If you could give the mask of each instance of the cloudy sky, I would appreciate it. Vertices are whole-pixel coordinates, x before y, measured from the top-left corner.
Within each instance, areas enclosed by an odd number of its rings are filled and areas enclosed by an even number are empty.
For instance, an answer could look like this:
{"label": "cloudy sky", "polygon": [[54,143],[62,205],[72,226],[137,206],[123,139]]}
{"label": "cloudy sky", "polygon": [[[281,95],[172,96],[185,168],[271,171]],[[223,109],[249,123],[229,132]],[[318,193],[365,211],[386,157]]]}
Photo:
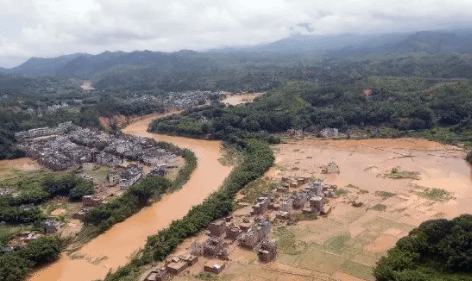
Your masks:
{"label": "cloudy sky", "polygon": [[251,45],[275,41],[297,33],[330,34],[349,32],[358,32],[363,33],[408,30],[418,30],[437,29],[456,25],[471,26],[472,12],[472,0],[466,0],[317,0],[238,0],[234,1],[212,0],[179,0],[175,1],[135,0],[0,0],[0,66],[12,67],[31,57],[48,57],[79,52],[96,54],[105,51],[130,51],[137,50],[174,51],[182,49],[203,50],[224,46]]}

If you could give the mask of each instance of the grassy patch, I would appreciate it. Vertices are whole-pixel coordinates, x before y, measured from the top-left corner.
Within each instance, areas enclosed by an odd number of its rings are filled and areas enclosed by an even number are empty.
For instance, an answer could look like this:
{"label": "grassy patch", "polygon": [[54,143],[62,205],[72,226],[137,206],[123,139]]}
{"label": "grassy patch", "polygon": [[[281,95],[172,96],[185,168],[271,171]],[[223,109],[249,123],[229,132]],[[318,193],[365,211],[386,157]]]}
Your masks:
{"label": "grassy patch", "polygon": [[295,262],[291,263],[296,267],[312,271],[314,270],[331,275],[340,269],[339,268],[346,259],[341,256],[323,251],[320,247],[310,247],[310,250],[307,251],[307,253],[301,256],[297,256]]}
{"label": "grassy patch", "polygon": [[417,192],[416,194],[424,198],[437,201],[446,201],[452,198],[452,197],[451,193],[443,189],[436,188],[428,189],[430,188],[425,188],[424,191],[421,192]]}
{"label": "grassy patch", "polygon": [[215,274],[206,272],[202,272],[194,276],[196,279],[205,280],[218,280],[218,276]]}
{"label": "grassy patch", "polygon": [[274,181],[267,179],[261,178],[251,182],[247,185],[241,190],[241,194],[245,197],[237,201],[240,202],[253,203],[261,194],[265,192],[269,192],[273,191],[276,187],[276,183]]}
{"label": "grassy patch", "polygon": [[237,148],[234,146],[225,143],[223,146],[222,151],[222,155],[218,160],[222,165],[227,166],[236,166],[242,163],[243,158],[243,154],[242,150]]}
{"label": "grassy patch", "polygon": [[94,167],[92,170],[88,171],[84,171],[83,175],[84,174],[88,175],[92,177],[94,181],[94,183],[101,184],[107,182],[107,176],[110,172],[112,170],[110,167],[102,166],[94,166]]}
{"label": "grassy patch", "polygon": [[382,197],[383,200],[387,199],[391,197],[396,196],[396,194],[384,191],[377,191],[375,194],[380,197]]}
{"label": "grassy patch", "polygon": [[337,190],[336,193],[337,196],[344,196],[350,193],[350,191],[346,189],[341,188]]}
{"label": "grassy patch", "polygon": [[294,233],[286,227],[279,227],[276,232],[277,238],[278,236],[277,247],[280,249],[286,254],[291,255],[298,255],[302,253],[306,250],[307,244],[306,246],[306,242],[298,241],[297,241]]}
{"label": "grassy patch", "polygon": [[392,168],[391,172],[385,176],[394,179],[414,179],[419,180],[420,178],[420,173],[416,171],[401,171],[396,167],[394,168]]}
{"label": "grassy patch", "polygon": [[344,252],[349,245],[348,244],[348,243],[351,238],[349,233],[348,233],[340,235],[336,236],[335,236],[328,239],[323,245],[328,251],[339,254],[340,253]]}
{"label": "grassy patch", "polygon": [[283,172],[284,170],[285,172],[287,168],[285,166],[279,165],[275,165],[275,167],[274,165],[275,169]]}
{"label": "grassy patch", "polygon": [[299,221],[316,220],[318,215],[314,214],[296,213],[294,214],[292,214],[292,219],[294,219],[295,221]]}
{"label": "grassy patch", "polygon": [[377,204],[372,207],[370,209],[378,211],[385,211],[387,208],[387,206],[382,204]]}
{"label": "grassy patch", "polygon": [[75,253],[69,256],[71,260],[72,259],[85,259],[88,257],[84,254],[80,253]]}
{"label": "grassy patch", "polygon": [[50,175],[57,175],[62,173],[53,173],[45,171],[32,171],[28,172],[22,171],[15,171],[14,175],[7,179],[2,180],[0,183],[0,188],[9,188],[12,192],[17,191],[30,191],[36,189],[40,189],[42,188],[41,184],[45,178]]}
{"label": "grassy patch", "polygon": [[352,184],[349,184],[345,187],[354,189],[358,190],[358,194],[364,194],[369,193],[369,191],[364,189],[362,189],[359,187]]}
{"label": "grassy patch", "polygon": [[5,225],[0,227],[0,246],[4,246],[5,245],[14,237],[19,233],[26,230],[27,229],[23,226],[19,225],[20,226]]}
{"label": "grassy patch", "polygon": [[361,264],[348,260],[341,265],[341,270],[345,273],[353,276],[359,278],[366,280],[374,280],[373,271],[371,267]]}

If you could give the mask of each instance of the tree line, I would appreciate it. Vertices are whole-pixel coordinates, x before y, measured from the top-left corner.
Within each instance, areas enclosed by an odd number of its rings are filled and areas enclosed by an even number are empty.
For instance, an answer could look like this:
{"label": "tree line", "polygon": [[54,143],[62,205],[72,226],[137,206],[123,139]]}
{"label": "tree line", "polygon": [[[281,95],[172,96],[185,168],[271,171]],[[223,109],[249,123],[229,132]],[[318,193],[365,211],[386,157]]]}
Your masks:
{"label": "tree line", "polygon": [[39,220],[44,220],[45,217],[39,205],[54,197],[59,196],[67,197],[72,201],[79,201],[85,195],[89,195],[94,193],[94,188],[92,183],[85,180],[73,173],[68,173],[56,176],[48,175],[43,179],[39,187],[33,187],[27,190],[22,191],[16,196],[12,196],[11,194],[0,196],[0,220],[10,224],[15,224],[32,223]]}
{"label": "tree line", "polygon": [[423,281],[436,280],[453,281],[472,280],[472,215],[467,214],[457,217],[452,220],[443,219],[427,221],[423,223],[417,228],[411,231],[408,236],[401,239],[396,243],[395,247],[389,250],[387,256],[380,259],[374,270],[374,275],[378,281]]}
{"label": "tree line", "polygon": [[51,262],[57,260],[60,254],[62,247],[60,240],[54,237],[50,237],[42,236],[35,240],[30,242],[26,247],[20,250],[2,254],[0,256],[0,280],[5,281],[17,281],[23,279],[31,270],[31,268],[40,266]]}

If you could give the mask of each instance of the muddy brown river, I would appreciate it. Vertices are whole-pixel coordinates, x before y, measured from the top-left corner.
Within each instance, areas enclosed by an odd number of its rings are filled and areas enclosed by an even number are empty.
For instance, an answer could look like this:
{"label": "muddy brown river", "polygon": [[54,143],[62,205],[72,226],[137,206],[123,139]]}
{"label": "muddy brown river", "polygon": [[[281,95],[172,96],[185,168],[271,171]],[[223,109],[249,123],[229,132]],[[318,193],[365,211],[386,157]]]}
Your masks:
{"label": "muddy brown river", "polygon": [[108,272],[126,264],[133,253],[145,245],[147,237],[156,233],[160,229],[165,228],[174,220],[179,219],[186,215],[192,206],[199,204],[210,194],[218,189],[232,168],[220,164],[218,160],[221,156],[221,141],[215,141],[199,140],[148,133],[147,128],[152,121],[160,115],[149,115],[123,129],[124,133],[140,136],[144,136],[172,143],[182,148],[192,149],[198,158],[198,166],[192,174],[190,179],[179,191],[164,196],[162,200],[142,210],[123,222],[116,225],[84,246],[75,256],[80,258],[72,259],[64,254],[57,262],[33,273],[29,279],[31,281],[50,281],[54,280],[75,281],[86,281],[104,278]]}

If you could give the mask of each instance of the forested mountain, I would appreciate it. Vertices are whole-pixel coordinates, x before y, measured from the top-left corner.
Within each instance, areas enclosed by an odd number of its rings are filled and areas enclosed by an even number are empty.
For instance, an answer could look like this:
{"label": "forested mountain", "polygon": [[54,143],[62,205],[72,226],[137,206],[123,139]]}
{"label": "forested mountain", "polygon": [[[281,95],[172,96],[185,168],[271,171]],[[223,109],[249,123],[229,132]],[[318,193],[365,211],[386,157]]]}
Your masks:
{"label": "forested mountain", "polygon": [[270,43],[248,47],[216,49],[209,51],[215,53],[223,53],[240,52],[247,53],[268,52],[289,54],[293,53],[308,52],[318,52],[322,53],[331,51],[332,50],[341,50],[347,48],[355,48],[378,47],[391,42],[399,42],[407,37],[411,34],[399,33],[373,34],[360,34],[344,33],[346,34],[328,35],[302,35],[298,34]]}
{"label": "forested mountain", "polygon": [[[355,55],[358,56],[377,56],[389,54],[402,54],[421,53],[434,54],[451,53],[468,54],[472,53],[472,48],[470,47],[472,43],[472,31],[465,30],[463,31],[446,32],[444,31],[427,31],[417,32],[408,36],[399,35],[395,38],[389,37],[390,41],[386,43],[387,39],[379,36],[376,40],[377,45],[373,40],[357,45],[350,45],[340,49],[328,50],[326,54],[331,57],[343,57]],[[378,42],[384,42],[379,45]]]}
{"label": "forested mountain", "polygon": [[57,73],[59,69],[60,69],[70,62],[76,58],[80,56],[91,56],[91,55],[79,53],[75,53],[77,54],[66,55],[53,58],[31,58],[22,64],[16,67],[8,69],[0,68],[0,72],[10,73],[15,74],[29,75],[33,75],[51,73]]}
{"label": "forested mountain", "polygon": [[158,69],[164,72],[175,71],[175,70],[184,71],[189,69],[200,70],[208,64],[208,59],[198,59],[193,57],[193,52],[184,52],[168,53],[144,51],[142,52],[135,51],[130,53],[120,52],[105,52],[97,55],[83,54],[79,53],[55,58],[32,58],[26,62],[14,68],[0,70],[7,73],[30,75],[51,73],[58,74],[62,74],[84,78],[90,78],[99,73],[107,71],[117,67],[124,66],[150,67]]}
{"label": "forested mountain", "polygon": [[[407,55],[439,55],[447,53],[467,54],[471,53],[472,39],[472,31],[426,31],[414,33],[356,34],[326,35],[322,36],[304,35],[295,35],[272,43],[242,48],[226,48],[213,50],[206,52],[183,51],[168,53],[147,51],[121,52],[106,52],[96,55],[79,53],[53,58],[32,58],[19,66],[9,69],[0,68],[0,72],[6,73],[27,75],[48,74],[58,74],[86,79],[93,79],[97,81],[105,78],[104,84],[114,76],[119,76],[120,80],[128,81],[119,84],[156,83],[155,76],[160,76],[158,80],[167,75],[195,75],[199,76],[220,74],[225,71],[232,75],[247,71],[257,71],[257,68],[278,69],[285,67],[313,67],[323,65],[330,66],[328,62],[333,59],[370,60],[398,58]],[[154,79],[145,78],[149,76]]]}
{"label": "forested mountain", "polygon": [[30,85],[31,85],[34,79],[19,75],[5,74],[0,73],[0,90],[14,90],[19,91],[23,90],[29,86]]}

